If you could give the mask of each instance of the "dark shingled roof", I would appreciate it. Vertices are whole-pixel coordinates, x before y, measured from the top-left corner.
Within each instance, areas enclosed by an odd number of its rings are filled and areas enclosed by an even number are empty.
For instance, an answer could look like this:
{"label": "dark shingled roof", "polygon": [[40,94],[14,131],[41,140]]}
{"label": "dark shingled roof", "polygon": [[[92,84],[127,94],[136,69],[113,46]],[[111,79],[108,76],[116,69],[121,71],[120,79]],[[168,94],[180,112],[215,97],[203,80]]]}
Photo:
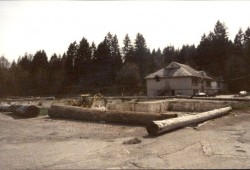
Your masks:
{"label": "dark shingled roof", "polygon": [[176,62],[171,62],[168,66],[164,68],[159,70],[154,73],[151,74],[144,78],[147,79],[155,78],[155,76],[157,76],[161,78],[166,77],[195,77],[202,78],[202,77],[206,79],[213,79],[207,75],[204,71],[198,71],[187,65],[178,63]]}

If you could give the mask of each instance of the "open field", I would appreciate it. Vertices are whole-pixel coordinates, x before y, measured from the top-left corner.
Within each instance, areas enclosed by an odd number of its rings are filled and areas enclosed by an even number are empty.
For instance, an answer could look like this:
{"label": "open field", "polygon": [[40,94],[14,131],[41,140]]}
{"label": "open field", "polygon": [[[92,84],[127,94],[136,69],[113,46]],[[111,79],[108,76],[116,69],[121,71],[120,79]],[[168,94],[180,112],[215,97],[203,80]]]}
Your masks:
{"label": "open field", "polygon": [[[81,169],[88,168],[108,169],[155,168],[183,168],[187,169],[192,168],[234,168],[232,169],[250,168],[250,112],[248,108],[241,110],[233,110],[230,114],[207,122],[196,126],[191,126],[181,129],[156,137],[149,137],[144,126],[131,126],[116,124],[110,124],[103,122],[90,122],[55,119],[49,118],[46,114],[46,110],[42,110],[43,114],[35,118],[25,119],[14,114],[10,113],[0,113],[0,169]],[[136,144],[130,144],[129,139],[138,138]]]}

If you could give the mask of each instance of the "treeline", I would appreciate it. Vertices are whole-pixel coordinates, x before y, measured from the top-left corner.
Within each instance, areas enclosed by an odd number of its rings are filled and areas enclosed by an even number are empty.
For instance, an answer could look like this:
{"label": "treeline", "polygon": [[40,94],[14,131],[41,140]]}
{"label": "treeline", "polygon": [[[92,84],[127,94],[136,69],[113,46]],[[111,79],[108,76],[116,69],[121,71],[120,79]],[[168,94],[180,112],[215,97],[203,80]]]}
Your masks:
{"label": "treeline", "polygon": [[75,42],[71,43],[66,52],[62,55],[53,54],[48,61],[47,53],[43,50],[39,50],[34,54],[26,54],[20,57],[17,62],[13,61],[11,64],[3,55],[0,59],[0,96],[21,95],[55,95],[66,94],[95,93],[100,92],[104,94],[115,95],[132,95],[135,93],[146,91],[145,76],[157,70],[162,68],[172,61],[176,61],[182,63],[187,64],[198,70],[203,70],[216,77],[221,77],[228,83],[230,92],[237,92],[240,90],[250,90],[250,66],[250,28],[244,31],[240,28],[232,43],[228,36],[227,28],[224,23],[217,21],[213,30],[208,35],[204,34],[198,46],[190,45],[183,45],[181,49],[177,49],[173,46],[168,46],[163,49],[154,49],[151,51],[147,46],[146,41],[142,34],[138,33],[133,43],[128,34],[124,38],[122,47],[119,47],[117,36],[109,33],[105,36],[103,41],[96,46],[94,42],[90,43],[83,37],[79,43]]}

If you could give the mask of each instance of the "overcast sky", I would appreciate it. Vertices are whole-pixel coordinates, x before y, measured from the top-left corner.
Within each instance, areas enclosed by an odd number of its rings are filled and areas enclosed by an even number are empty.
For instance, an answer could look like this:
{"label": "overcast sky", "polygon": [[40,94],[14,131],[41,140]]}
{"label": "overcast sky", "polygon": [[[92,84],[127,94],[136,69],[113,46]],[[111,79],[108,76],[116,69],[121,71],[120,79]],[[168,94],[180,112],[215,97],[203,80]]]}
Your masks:
{"label": "overcast sky", "polygon": [[110,32],[117,35],[121,46],[127,32],[133,42],[138,32],[142,34],[146,40],[147,45],[151,50],[154,48],[163,48],[169,45],[173,45],[177,48],[181,48],[183,44],[198,44],[203,34],[213,30],[215,25],[218,20],[225,23],[228,29],[229,37],[232,41],[241,26],[244,32],[250,25],[250,1],[153,1],[54,1],[0,1],[0,56],[4,55],[10,61],[17,60],[19,56],[23,56],[25,52],[33,54],[40,49],[44,49],[49,59],[53,53],[62,54],[67,51],[68,45],[74,41],[79,42],[84,36],[91,44],[93,40],[98,45],[104,38],[107,33]]}

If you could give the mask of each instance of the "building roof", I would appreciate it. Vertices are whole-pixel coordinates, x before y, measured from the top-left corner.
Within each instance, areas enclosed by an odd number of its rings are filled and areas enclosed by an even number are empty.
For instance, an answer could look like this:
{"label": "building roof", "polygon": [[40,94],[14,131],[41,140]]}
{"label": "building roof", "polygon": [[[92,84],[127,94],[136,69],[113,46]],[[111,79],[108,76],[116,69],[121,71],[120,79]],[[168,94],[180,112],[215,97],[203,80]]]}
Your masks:
{"label": "building roof", "polygon": [[171,62],[169,65],[164,68],[159,70],[154,73],[151,74],[146,77],[145,78],[145,79],[149,79],[154,78],[157,76],[161,78],[179,77],[195,77],[207,79],[212,79],[211,77],[207,75],[204,71],[198,71],[187,65],[178,63],[179,62]]}

